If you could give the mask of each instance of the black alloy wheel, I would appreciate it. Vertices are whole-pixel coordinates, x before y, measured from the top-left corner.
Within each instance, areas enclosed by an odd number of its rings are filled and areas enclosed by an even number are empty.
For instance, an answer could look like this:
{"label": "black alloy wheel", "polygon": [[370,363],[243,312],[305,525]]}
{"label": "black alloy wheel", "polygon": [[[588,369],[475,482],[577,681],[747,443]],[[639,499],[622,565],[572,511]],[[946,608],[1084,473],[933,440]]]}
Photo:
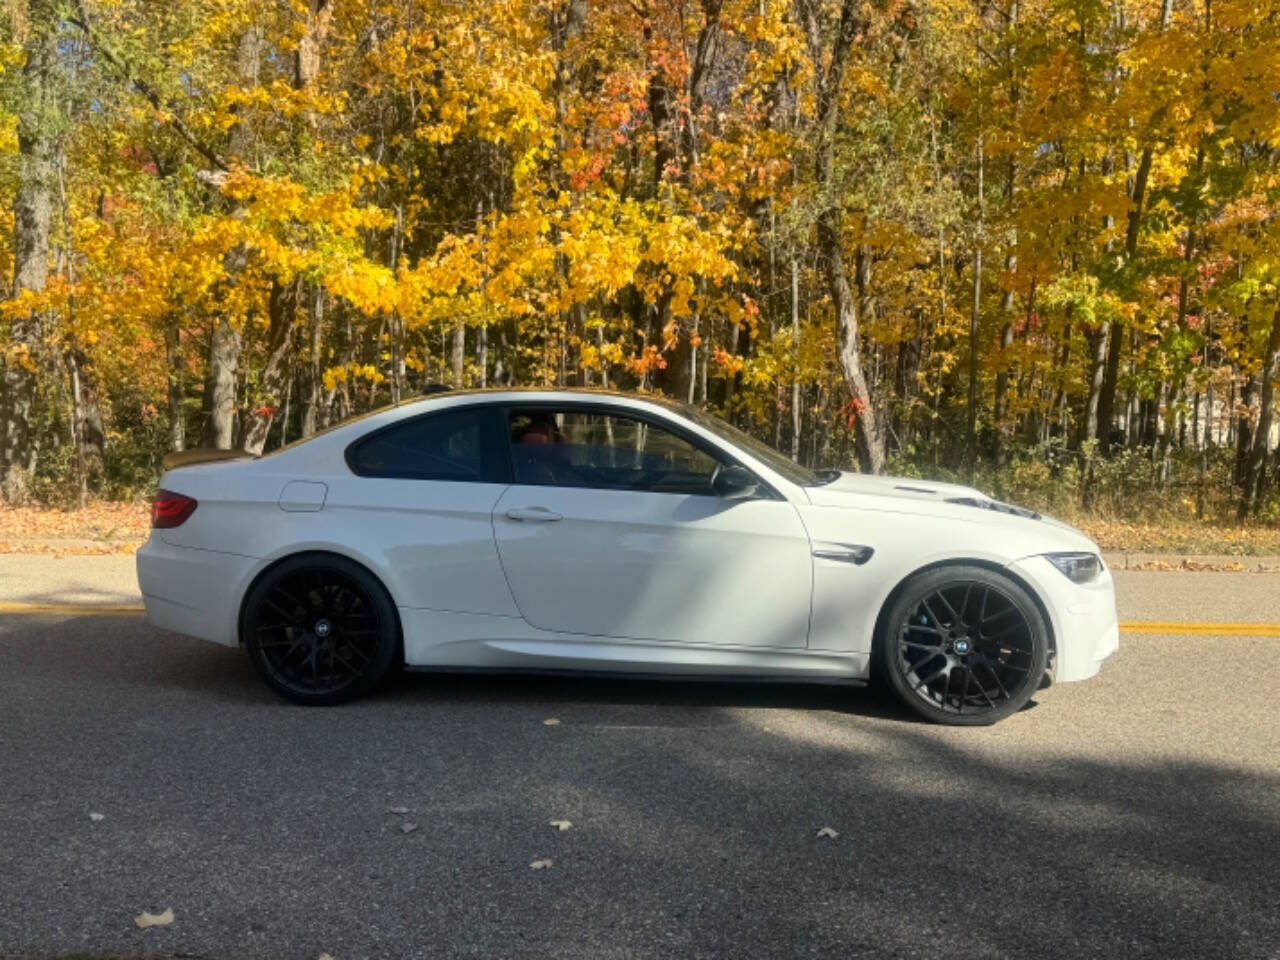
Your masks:
{"label": "black alloy wheel", "polygon": [[1048,630],[1038,607],[1024,588],[1007,576],[983,567],[955,566],[925,571],[910,579],[896,597],[882,622],[882,631],[875,648],[875,674],[887,680],[904,704],[931,721],[956,725],[991,724],[1021,709],[1040,686],[1048,663]]}
{"label": "black alloy wheel", "polygon": [[245,601],[241,624],[241,638],[255,667],[271,688],[294,702],[312,705],[330,705],[345,702],[370,692],[388,672],[399,650],[399,628],[395,608],[382,585],[358,564],[333,555],[315,554],[295,556],[271,569],[254,587]]}

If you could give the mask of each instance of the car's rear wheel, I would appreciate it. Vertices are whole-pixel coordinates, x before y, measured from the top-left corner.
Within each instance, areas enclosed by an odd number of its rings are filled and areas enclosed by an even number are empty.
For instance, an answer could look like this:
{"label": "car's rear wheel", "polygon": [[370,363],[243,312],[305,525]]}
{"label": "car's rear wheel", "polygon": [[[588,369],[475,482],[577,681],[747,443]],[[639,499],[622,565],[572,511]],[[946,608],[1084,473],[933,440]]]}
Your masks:
{"label": "car's rear wheel", "polygon": [[896,595],[884,617],[875,649],[876,674],[886,680],[904,704],[933,722],[976,726],[993,723],[1021,709],[1039,687],[1047,666],[1048,628],[1033,598],[1019,583],[995,571],[978,566],[951,566],[925,571],[911,578]]}
{"label": "car's rear wheel", "polygon": [[271,569],[256,583],[245,602],[240,633],[251,660],[268,685],[291,701],[313,705],[329,705],[345,702],[370,692],[385,676],[398,653],[399,631],[395,608],[382,585],[361,566],[338,556],[311,554],[290,558]]}

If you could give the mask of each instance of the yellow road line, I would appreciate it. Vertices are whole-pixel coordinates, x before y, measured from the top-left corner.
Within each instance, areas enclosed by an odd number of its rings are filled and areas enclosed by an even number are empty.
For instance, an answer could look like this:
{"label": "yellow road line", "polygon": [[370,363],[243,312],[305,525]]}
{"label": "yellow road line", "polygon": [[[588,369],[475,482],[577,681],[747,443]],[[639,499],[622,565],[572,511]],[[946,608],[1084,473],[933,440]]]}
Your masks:
{"label": "yellow road line", "polygon": [[0,607],[0,614],[79,616],[137,616],[144,613],[144,608],[140,605],[115,605],[80,603],[41,603],[1,602]]}
{"label": "yellow road line", "polygon": [[1280,636],[1280,624],[1272,623],[1208,623],[1186,622],[1137,621],[1133,622],[1121,622],[1119,626],[1122,633],[1143,634],[1212,635],[1241,636]]}
{"label": "yellow road line", "polygon": [[[1211,623],[1164,621],[1129,621],[1119,623],[1120,632],[1128,634],[1217,635],[1233,636],[1280,636],[1280,623]],[[109,616],[139,616],[145,612],[141,605],[114,605],[83,603],[44,603],[0,602],[0,615]]]}

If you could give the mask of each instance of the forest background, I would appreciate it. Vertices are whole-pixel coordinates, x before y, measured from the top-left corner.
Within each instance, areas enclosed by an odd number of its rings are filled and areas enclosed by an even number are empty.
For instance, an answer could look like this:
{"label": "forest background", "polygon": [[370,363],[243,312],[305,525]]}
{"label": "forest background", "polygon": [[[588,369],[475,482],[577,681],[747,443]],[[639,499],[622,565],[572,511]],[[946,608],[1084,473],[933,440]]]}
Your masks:
{"label": "forest background", "polygon": [[1099,530],[1197,530],[1196,543],[1280,539],[1280,457],[1275,388],[1280,357],[1280,9],[1260,0],[209,0],[8,0],[0,14],[0,273],[14,281],[0,308],[0,491],[6,504],[66,507],[148,496],[165,453],[198,445],[264,451],[433,385],[579,385],[656,392],[717,412],[806,464],[962,480]]}

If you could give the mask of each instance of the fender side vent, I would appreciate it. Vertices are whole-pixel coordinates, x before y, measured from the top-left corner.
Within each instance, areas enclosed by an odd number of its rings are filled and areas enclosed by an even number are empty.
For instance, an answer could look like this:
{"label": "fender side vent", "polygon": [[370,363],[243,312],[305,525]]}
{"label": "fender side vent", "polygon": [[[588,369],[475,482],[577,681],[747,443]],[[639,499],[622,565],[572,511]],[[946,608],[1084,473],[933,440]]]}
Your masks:
{"label": "fender side vent", "polygon": [[1035,511],[994,500],[982,500],[972,497],[956,497],[950,498],[945,502],[956,504],[970,506],[1034,520],[1041,520],[1041,515]]}

